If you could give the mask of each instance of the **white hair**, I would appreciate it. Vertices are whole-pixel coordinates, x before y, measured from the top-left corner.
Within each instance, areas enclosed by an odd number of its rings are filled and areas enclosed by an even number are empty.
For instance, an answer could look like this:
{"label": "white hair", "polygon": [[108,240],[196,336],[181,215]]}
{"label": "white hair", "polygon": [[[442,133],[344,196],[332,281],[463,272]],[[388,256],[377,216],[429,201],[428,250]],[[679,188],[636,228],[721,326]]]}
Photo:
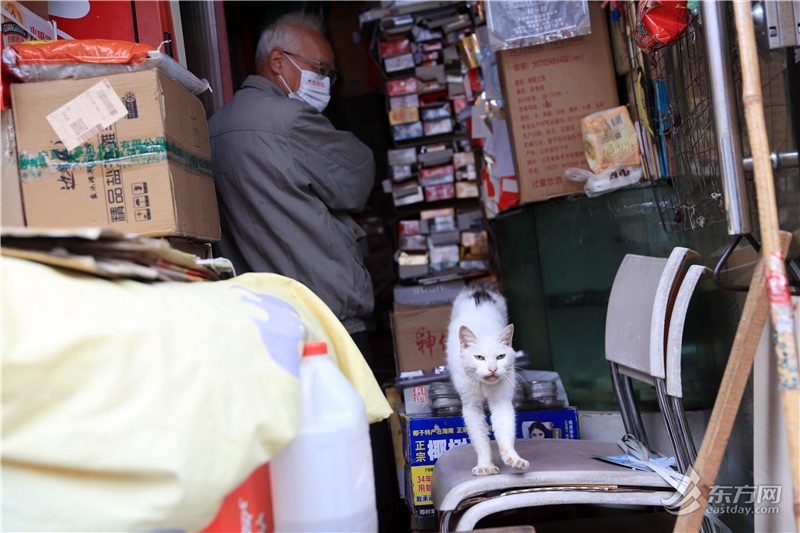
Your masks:
{"label": "white hair", "polygon": [[298,38],[295,28],[307,28],[323,35],[323,23],[319,16],[301,11],[295,11],[282,16],[262,31],[255,54],[255,65],[261,65],[273,49],[292,49]]}

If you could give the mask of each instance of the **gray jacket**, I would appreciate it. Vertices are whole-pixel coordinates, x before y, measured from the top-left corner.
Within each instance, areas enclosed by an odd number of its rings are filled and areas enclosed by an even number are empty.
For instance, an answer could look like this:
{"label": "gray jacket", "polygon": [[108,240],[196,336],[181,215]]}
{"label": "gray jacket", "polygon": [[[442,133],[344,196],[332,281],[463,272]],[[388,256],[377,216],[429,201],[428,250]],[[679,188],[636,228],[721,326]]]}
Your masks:
{"label": "gray jacket", "polygon": [[213,172],[217,191],[222,233],[220,242],[216,246],[218,254],[231,260],[238,274],[250,272],[273,272],[295,279],[307,286],[328,305],[351,334],[365,330],[363,318],[372,312],[374,300],[370,276],[362,261],[358,240],[365,234],[348,213],[364,210],[373,185],[375,168],[372,152],[351,133],[337,130],[311,105],[287,97],[281,89],[264,77],[253,75],[248,77],[234,98],[209,119]]}

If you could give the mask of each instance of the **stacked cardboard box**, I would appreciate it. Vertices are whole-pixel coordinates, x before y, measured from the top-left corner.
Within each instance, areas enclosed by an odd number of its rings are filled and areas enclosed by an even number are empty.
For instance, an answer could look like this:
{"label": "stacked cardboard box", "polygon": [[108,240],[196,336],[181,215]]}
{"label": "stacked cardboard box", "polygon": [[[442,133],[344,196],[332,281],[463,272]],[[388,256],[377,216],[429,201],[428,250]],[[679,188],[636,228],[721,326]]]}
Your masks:
{"label": "stacked cardboard box", "polygon": [[617,107],[619,103],[614,65],[608,29],[603,10],[598,3],[590,2],[591,34],[518,49],[501,50],[497,54],[497,61],[517,174],[521,203],[530,203],[582,192],[584,184],[567,180],[563,176],[565,168],[574,167],[589,170],[585,155],[580,123],[582,118],[597,111]]}
{"label": "stacked cardboard box", "polygon": [[199,99],[158,70],[145,70],[94,78],[72,79],[13,84],[12,89],[13,114],[16,127],[17,161],[27,225],[37,227],[101,226],[148,236],[178,238],[197,244],[207,251],[207,243],[219,240],[220,228],[210,158],[210,147],[205,111]]}

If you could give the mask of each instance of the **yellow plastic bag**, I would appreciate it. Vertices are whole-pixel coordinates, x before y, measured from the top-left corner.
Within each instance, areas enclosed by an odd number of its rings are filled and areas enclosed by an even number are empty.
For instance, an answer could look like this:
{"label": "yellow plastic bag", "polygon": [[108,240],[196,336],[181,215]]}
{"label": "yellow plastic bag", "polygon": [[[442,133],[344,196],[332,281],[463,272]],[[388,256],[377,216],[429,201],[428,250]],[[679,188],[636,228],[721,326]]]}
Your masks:
{"label": "yellow plastic bag", "polygon": [[226,281],[202,283],[111,281],[10,257],[2,257],[2,341],[3,484],[2,513],[5,531],[199,531],[213,519],[225,496],[290,441],[296,434],[300,413],[299,364],[303,341],[327,341],[330,355],[364,400],[371,423],[386,417],[392,412],[369,368],[344,327],[312,291],[294,280],[273,274],[247,274]]}

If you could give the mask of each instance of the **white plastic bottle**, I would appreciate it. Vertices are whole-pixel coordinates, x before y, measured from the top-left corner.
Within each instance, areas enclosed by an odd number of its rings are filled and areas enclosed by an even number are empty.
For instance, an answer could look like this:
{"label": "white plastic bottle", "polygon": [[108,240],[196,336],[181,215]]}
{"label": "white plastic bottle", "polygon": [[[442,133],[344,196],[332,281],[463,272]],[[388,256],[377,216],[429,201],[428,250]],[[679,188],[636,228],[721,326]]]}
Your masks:
{"label": "white plastic bottle", "polygon": [[328,355],[326,342],[305,343],[300,369],[301,396],[302,402],[299,428],[296,438],[277,454],[270,463],[270,469],[275,529],[276,533],[313,532],[377,532],[378,526],[375,487],[369,429],[364,402]]}

